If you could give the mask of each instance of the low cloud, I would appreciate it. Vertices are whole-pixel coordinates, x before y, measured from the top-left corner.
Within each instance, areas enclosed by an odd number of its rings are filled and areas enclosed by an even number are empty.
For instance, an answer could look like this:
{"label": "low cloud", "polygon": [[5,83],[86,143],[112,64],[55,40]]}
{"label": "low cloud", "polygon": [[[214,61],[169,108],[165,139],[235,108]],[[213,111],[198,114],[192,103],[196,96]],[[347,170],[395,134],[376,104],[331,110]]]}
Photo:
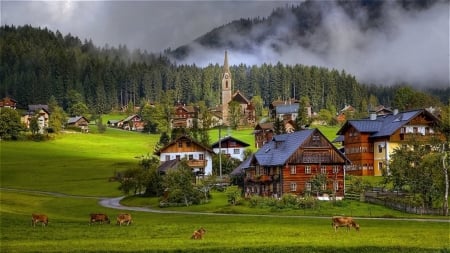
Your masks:
{"label": "low cloud", "polygon": [[[406,11],[394,2],[387,2],[381,11],[382,15],[377,26],[366,27],[368,16],[362,10],[356,17],[349,17],[342,8],[335,5],[324,15],[320,26],[312,33],[302,37],[298,43],[285,43],[283,38],[287,38],[293,31],[286,28],[296,27],[292,17],[287,16],[283,22],[283,26],[261,44],[252,46],[252,50],[238,51],[230,50],[229,55],[230,64],[236,64],[259,65],[263,63],[275,63],[315,65],[339,70],[343,69],[348,73],[355,75],[359,81],[370,84],[391,85],[406,82],[419,87],[449,87],[449,11],[448,2],[440,1],[427,9]],[[206,49],[197,44],[192,46],[193,52],[182,62],[203,65],[223,62],[223,50],[217,54],[217,50]],[[242,37],[237,39],[248,44],[249,37]]]}

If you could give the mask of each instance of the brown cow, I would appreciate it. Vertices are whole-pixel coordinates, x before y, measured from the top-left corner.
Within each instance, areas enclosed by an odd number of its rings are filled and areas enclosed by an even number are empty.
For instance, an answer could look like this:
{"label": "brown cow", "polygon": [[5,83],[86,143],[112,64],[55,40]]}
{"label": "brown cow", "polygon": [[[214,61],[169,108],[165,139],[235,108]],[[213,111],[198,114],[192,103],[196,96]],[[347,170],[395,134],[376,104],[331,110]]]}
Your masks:
{"label": "brown cow", "polygon": [[200,228],[199,229],[194,231],[191,237],[191,239],[202,239],[204,234],[206,233],[206,230],[202,227]]}
{"label": "brown cow", "polygon": [[117,224],[121,226],[122,224],[126,224],[127,226],[132,223],[132,218],[130,214],[124,213],[123,214],[119,214],[117,217]]}
{"label": "brown cow", "polygon": [[43,227],[48,225],[48,216],[44,214],[32,214],[32,226],[33,226],[37,225],[35,224],[41,222]]}
{"label": "brown cow", "polygon": [[338,216],[333,216],[332,219],[332,226],[335,230],[336,232],[338,227],[347,227],[347,231],[349,231],[351,227],[354,227],[356,231],[359,231],[360,226],[354,221],[352,217]]}
{"label": "brown cow", "polygon": [[99,213],[93,213],[91,214],[90,215],[90,221],[89,223],[90,225],[96,222],[100,222],[98,223],[103,224],[103,222],[107,222],[109,225],[110,223],[109,217],[105,214]]}

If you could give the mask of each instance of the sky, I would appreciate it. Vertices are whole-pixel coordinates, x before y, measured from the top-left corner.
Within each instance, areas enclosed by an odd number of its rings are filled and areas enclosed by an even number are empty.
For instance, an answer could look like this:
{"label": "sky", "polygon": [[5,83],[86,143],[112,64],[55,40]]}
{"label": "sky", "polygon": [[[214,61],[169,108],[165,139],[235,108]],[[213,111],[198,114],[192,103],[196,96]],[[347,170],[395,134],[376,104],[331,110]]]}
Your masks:
{"label": "sky", "polygon": [[[240,52],[228,52],[229,61],[232,66],[242,63],[249,65],[267,63],[275,64],[279,61],[286,64],[297,64],[312,65],[345,71],[354,75],[359,81],[381,85],[391,85],[403,82],[407,82],[419,87],[448,87],[450,78],[449,61],[450,6],[448,0],[438,0],[437,4],[423,11],[405,11],[392,5],[383,10],[383,22],[378,29],[362,29],[358,23],[348,18],[340,8],[329,9],[320,27],[308,37],[309,46],[289,45],[281,45],[281,50],[275,52],[270,46],[273,41],[266,41],[250,55]],[[268,17],[274,8],[301,3],[297,1],[220,1],[214,0],[192,1],[30,1],[0,1],[1,7],[0,17],[2,25],[23,25],[27,24],[60,32],[64,35],[69,33],[82,39],[92,39],[94,44],[101,47],[107,45],[116,47],[120,44],[125,45],[131,50],[138,48],[149,52],[158,53],[168,48],[174,49],[191,42],[197,38],[215,28],[241,18]],[[184,63],[204,66],[210,63],[223,63],[224,51],[206,49],[194,44],[194,52]],[[359,19],[363,20],[368,17],[362,12]],[[282,29],[278,33],[289,33],[289,29]],[[285,27],[289,27],[291,20],[287,18]]]}

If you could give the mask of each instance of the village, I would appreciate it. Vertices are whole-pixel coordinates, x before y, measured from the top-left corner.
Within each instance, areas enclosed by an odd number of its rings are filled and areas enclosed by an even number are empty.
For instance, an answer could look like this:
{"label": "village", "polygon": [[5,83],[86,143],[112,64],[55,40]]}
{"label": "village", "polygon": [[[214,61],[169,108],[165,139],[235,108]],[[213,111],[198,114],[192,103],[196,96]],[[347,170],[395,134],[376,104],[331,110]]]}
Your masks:
{"label": "village", "polygon": [[[316,191],[317,198],[324,200],[342,200],[349,191],[346,187],[346,176],[386,176],[389,172],[390,158],[397,148],[410,144],[411,139],[429,146],[434,138],[445,139],[437,127],[440,121],[431,109],[420,109],[401,112],[380,106],[371,111],[368,118],[356,119],[346,119],[346,115],[351,115],[355,109],[349,105],[342,109],[336,117],[341,126],[337,133],[337,139],[329,140],[316,128],[297,124],[302,112],[311,121],[314,113],[310,107],[301,108],[299,100],[293,99],[273,101],[269,107],[267,118],[264,122],[257,122],[254,104],[238,90],[233,91],[233,81],[228,62],[228,55],[225,51],[222,77],[221,104],[214,108],[210,108],[212,125],[207,128],[230,126],[231,120],[239,119],[237,126],[253,127],[255,153],[246,152],[250,144],[225,134],[216,142],[208,146],[186,134],[180,134],[154,152],[160,159],[159,173],[163,174],[178,167],[181,160],[186,159],[189,166],[197,178],[217,174],[218,168],[213,171],[213,155],[223,154],[226,159],[234,159],[241,162],[228,176],[241,177],[239,186],[246,198],[255,195],[278,198],[288,194],[302,196]],[[171,129],[192,129],[195,121],[198,125],[204,124],[199,117],[198,107],[181,104],[175,104],[172,111]],[[44,134],[49,125],[50,112],[47,105],[29,105],[21,117],[21,122],[29,129],[31,120],[37,120],[38,134]],[[108,120],[107,127],[131,131],[143,132],[145,125],[139,114],[132,114],[123,119]],[[67,119],[63,129],[70,129],[84,133],[89,133],[89,119],[82,115],[75,115]],[[16,109],[17,101],[8,97],[0,101],[0,108]],[[320,190],[315,190],[313,184],[317,184],[319,179]]]}

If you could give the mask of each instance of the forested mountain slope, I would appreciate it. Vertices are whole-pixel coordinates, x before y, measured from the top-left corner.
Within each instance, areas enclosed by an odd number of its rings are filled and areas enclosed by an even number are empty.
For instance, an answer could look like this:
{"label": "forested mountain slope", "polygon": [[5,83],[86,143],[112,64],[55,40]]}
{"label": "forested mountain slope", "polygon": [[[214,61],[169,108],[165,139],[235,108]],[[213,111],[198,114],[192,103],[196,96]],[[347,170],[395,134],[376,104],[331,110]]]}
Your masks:
{"label": "forested mountain slope", "polygon": [[[130,52],[124,45],[117,48],[98,48],[90,41],[82,41],[77,37],[70,34],[64,35],[57,31],[51,31],[45,28],[4,26],[0,28],[0,97],[10,96],[19,102],[19,107],[25,107],[29,104],[46,104],[53,95],[64,109],[68,109],[71,94],[75,91],[80,94],[93,113],[101,114],[131,103],[139,105],[145,102],[151,102],[172,104],[178,101],[188,104],[204,101],[207,106],[213,106],[220,103],[220,89],[222,66],[217,64],[204,67],[193,65],[176,65],[163,54],[154,54],[138,51]],[[383,87],[369,86],[359,83],[354,76],[344,70],[328,69],[315,66],[273,64],[250,65],[231,66],[235,90],[239,89],[249,98],[260,96],[266,105],[277,99],[298,98],[305,96],[309,98],[314,110],[327,109],[333,111],[341,109],[345,104],[350,104],[364,112],[370,106],[379,103],[389,106],[393,105],[394,95],[398,87]],[[438,99],[424,99],[418,106],[429,106],[433,103],[438,103]],[[441,90],[436,90],[436,94],[446,94]]]}

